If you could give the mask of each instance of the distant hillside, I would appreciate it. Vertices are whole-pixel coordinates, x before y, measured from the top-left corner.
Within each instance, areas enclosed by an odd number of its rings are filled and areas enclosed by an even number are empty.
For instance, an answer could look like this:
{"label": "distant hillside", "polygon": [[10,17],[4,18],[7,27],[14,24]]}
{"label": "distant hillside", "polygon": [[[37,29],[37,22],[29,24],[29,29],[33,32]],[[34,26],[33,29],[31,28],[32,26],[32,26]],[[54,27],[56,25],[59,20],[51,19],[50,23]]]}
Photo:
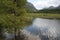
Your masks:
{"label": "distant hillside", "polygon": [[60,13],[60,5],[56,7],[50,6],[49,8],[45,8],[41,10],[37,11],[39,12],[46,13]]}
{"label": "distant hillside", "polygon": [[50,8],[45,8],[49,10],[51,9],[55,9],[55,7],[53,6],[48,7]]}
{"label": "distant hillside", "polygon": [[60,5],[56,7],[52,6],[48,7],[50,8],[45,8],[49,10],[56,9],[60,9]]}
{"label": "distant hillside", "polygon": [[27,1],[26,8],[27,12],[35,12],[36,10],[36,9],[32,3],[28,2]]}

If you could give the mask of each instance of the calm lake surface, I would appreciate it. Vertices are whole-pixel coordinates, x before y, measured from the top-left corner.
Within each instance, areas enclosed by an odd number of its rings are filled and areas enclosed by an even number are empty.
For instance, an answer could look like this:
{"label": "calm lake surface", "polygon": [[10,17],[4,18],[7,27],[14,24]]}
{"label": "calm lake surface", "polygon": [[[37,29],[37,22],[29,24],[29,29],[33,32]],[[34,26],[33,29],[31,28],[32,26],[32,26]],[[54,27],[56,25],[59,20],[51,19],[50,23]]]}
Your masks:
{"label": "calm lake surface", "polygon": [[[60,39],[60,20],[52,19],[47,19],[38,18],[34,19],[34,20],[31,26],[28,27],[24,30],[28,30],[27,31],[31,33],[29,34],[33,34],[37,36],[37,34],[40,38],[40,40],[60,40],[59,37]],[[38,40],[38,39],[37,38],[37,40]]]}
{"label": "calm lake surface", "polygon": [[[25,40],[60,40],[60,20],[52,19],[47,19],[37,18],[33,20],[32,25],[28,26],[28,27],[23,29],[22,32],[22,34],[27,35],[25,36],[29,38]],[[11,36],[6,35],[9,37]]]}
{"label": "calm lake surface", "polygon": [[[39,32],[40,31],[46,32],[50,31],[48,32],[52,32],[52,34],[55,33],[59,33],[60,35],[60,20],[56,20],[48,19],[36,18],[33,22],[31,26],[26,28],[26,30],[32,32],[32,33],[36,33],[36,30],[38,34]],[[48,31],[47,31],[47,30],[48,30]]]}

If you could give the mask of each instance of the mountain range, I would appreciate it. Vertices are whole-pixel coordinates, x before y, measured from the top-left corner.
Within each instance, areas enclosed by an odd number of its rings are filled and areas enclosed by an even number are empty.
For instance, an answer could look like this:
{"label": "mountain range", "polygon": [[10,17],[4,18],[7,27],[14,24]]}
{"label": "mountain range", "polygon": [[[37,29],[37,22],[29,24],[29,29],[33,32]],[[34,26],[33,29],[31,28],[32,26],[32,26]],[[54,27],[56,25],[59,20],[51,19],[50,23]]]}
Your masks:
{"label": "mountain range", "polygon": [[50,8],[45,8],[36,12],[41,13],[60,13],[60,5],[56,7],[52,6],[48,7]]}
{"label": "mountain range", "polygon": [[32,3],[28,2],[26,4],[26,8],[27,12],[36,12],[37,10]]}
{"label": "mountain range", "polygon": [[60,5],[56,7],[52,6],[48,7],[49,8],[44,8],[40,10],[37,10],[32,3],[28,2],[27,2],[25,7],[28,13],[34,13],[32,12],[42,13],[40,12],[45,13],[60,13]]}
{"label": "mountain range", "polygon": [[55,9],[60,9],[60,5],[56,7],[52,6],[48,7],[50,8],[44,8],[46,9],[50,9],[48,10]]}

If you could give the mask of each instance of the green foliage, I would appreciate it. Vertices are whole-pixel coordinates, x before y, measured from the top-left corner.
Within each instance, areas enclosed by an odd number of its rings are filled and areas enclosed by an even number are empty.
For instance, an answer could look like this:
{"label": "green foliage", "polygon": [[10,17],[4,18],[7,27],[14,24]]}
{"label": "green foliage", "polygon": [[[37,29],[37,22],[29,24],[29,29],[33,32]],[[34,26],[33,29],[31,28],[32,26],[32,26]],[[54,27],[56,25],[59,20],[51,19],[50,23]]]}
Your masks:
{"label": "green foliage", "polygon": [[23,8],[26,3],[26,0],[16,0],[17,6],[21,8],[22,6]]}
{"label": "green foliage", "polygon": [[17,15],[20,16],[18,15],[22,16],[26,13],[26,9],[24,8],[19,8],[21,9],[17,9],[14,11],[18,14],[15,15]]}
{"label": "green foliage", "polygon": [[[26,0],[16,0],[14,3],[14,0],[0,0],[0,23],[2,28],[0,29],[5,28],[9,28],[11,30],[13,28],[21,28],[19,29],[23,28],[24,25],[25,27],[24,23],[26,23],[22,21],[24,20],[21,21],[21,19],[26,12],[25,8]],[[17,15],[19,16],[16,16]]]}
{"label": "green foliage", "polygon": [[0,8],[1,9],[0,13],[4,13],[2,12],[7,13],[11,13],[18,14],[18,16],[20,12],[20,14],[26,12],[25,8],[26,0],[16,0],[15,4],[14,1],[15,0],[0,0],[0,5],[1,3]]}
{"label": "green foliage", "polygon": [[[3,15],[0,15],[0,22],[2,25],[2,27],[7,27],[5,28],[10,27],[15,27],[18,20],[15,18],[15,16],[5,14],[1,14]],[[17,21],[16,22],[16,20],[17,20]]]}
{"label": "green foliage", "polygon": [[[14,3],[14,0],[0,0],[0,3],[1,5],[0,5],[0,15],[2,15],[2,16],[0,16],[0,22],[2,24],[2,26],[5,26],[5,27],[12,27],[12,26],[15,27],[18,26],[19,27],[22,22],[20,21],[21,19],[20,19],[26,13],[26,11],[24,7],[26,3],[26,0],[16,0],[16,2]],[[19,15],[18,17],[16,15]],[[18,7],[17,5],[19,5]],[[12,13],[10,14],[10,13]],[[11,15],[12,14],[12,15]],[[14,15],[15,15],[15,16]]]}

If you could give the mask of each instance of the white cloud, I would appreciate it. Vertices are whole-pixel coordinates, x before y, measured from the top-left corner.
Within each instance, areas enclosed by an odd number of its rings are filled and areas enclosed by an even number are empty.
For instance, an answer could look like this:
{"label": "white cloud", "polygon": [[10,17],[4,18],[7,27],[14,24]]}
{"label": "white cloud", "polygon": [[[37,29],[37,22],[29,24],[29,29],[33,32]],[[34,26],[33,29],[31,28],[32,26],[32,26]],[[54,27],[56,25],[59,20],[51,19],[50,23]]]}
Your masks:
{"label": "white cloud", "polygon": [[27,0],[30,2],[33,4],[34,4],[34,6],[38,9],[40,9],[51,6],[55,6],[55,7],[59,5],[60,4],[60,0]]}

